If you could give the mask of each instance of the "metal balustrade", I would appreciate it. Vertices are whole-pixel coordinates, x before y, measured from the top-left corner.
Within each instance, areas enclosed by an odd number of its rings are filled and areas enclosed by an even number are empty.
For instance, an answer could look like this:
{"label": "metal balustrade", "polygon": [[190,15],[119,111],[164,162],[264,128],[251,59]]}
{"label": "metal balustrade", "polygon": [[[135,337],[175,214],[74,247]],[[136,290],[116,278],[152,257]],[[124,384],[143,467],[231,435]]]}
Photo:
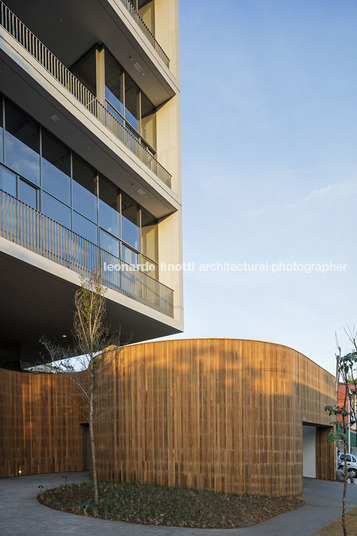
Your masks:
{"label": "metal balustrade", "polygon": [[130,0],[121,0],[121,2],[126,8],[132,17],[136,22],[144,34],[156,51],[162,60],[163,60],[167,67],[169,67],[170,61],[168,57],[147,26]]}
{"label": "metal balustrade", "polygon": [[62,63],[20,20],[4,3],[0,0],[0,25],[38,61],[44,69],[48,72],[65,88],[93,115],[121,141],[161,180],[171,189],[171,175],[156,159],[144,144],[140,141],[111,114],[107,109]]}
{"label": "metal balustrade", "polygon": [[[148,275],[107,252],[33,208],[18,200],[0,189],[0,236],[32,251],[85,277],[91,273],[100,269],[102,282],[104,286],[114,290],[167,315],[173,318],[173,290],[154,279]],[[113,271],[108,270],[108,265],[113,266]]]}

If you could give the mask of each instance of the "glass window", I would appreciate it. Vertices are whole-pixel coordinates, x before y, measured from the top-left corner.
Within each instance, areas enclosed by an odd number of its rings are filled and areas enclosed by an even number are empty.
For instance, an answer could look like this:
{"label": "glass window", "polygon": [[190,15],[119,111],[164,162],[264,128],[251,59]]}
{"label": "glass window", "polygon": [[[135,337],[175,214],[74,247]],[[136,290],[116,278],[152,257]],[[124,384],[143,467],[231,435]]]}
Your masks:
{"label": "glass window", "polygon": [[114,256],[119,258],[119,240],[118,240],[114,238],[103,230],[100,230],[100,247],[110,253]]}
{"label": "glass window", "polygon": [[141,93],[141,121],[140,132],[144,139],[150,144],[152,148],[156,149],[156,120],[155,107],[142,91]]}
{"label": "glass window", "polygon": [[141,233],[141,249],[143,253],[151,259],[157,261],[158,253],[158,232],[157,221],[154,216],[144,209],[141,209],[142,224]]}
{"label": "glass window", "polygon": [[123,119],[112,105],[107,102],[107,109],[110,114],[111,114],[122,126],[124,122]]}
{"label": "glass window", "polygon": [[73,231],[89,241],[95,244],[97,244],[98,239],[97,234],[97,226],[88,220],[77,213],[73,211]]}
{"label": "glass window", "polygon": [[139,88],[129,75],[125,72],[125,119],[138,131],[139,109]]}
{"label": "glass window", "polygon": [[119,64],[108,50],[105,50],[105,97],[114,108],[121,114],[123,114],[123,70]]}
{"label": "glass window", "polygon": [[56,199],[44,192],[42,192],[42,207],[41,212],[69,229],[71,228],[71,210],[65,205]]}
{"label": "glass window", "polygon": [[138,255],[132,250],[123,245],[122,246],[122,260],[128,264],[132,265],[137,266],[138,262]]}
{"label": "glass window", "polygon": [[0,165],[0,189],[3,190],[13,196],[16,197],[16,175],[4,167]]}
{"label": "glass window", "polygon": [[122,238],[126,243],[139,250],[140,246],[139,225],[139,209],[137,203],[127,195],[123,193],[122,196]]}
{"label": "glass window", "polygon": [[46,131],[43,131],[42,142],[42,188],[53,195],[57,198],[69,205],[70,203],[70,176],[71,172],[70,165],[70,149]]}
{"label": "glass window", "polygon": [[32,186],[26,182],[20,179],[19,178],[18,195],[19,200],[32,207],[36,209],[37,207],[37,189]]}
{"label": "glass window", "polygon": [[120,237],[120,190],[113,183],[104,177],[100,176],[99,181],[99,225],[104,229],[113,235]]}
{"label": "glass window", "polygon": [[97,196],[96,198],[97,183],[96,170],[77,155],[73,154],[73,208],[88,218],[96,222],[97,222]]}
{"label": "glass window", "polygon": [[6,129],[5,138],[5,163],[15,171],[35,184],[39,186],[40,180],[40,130],[39,126],[31,117],[14,105],[6,101],[5,120]]}

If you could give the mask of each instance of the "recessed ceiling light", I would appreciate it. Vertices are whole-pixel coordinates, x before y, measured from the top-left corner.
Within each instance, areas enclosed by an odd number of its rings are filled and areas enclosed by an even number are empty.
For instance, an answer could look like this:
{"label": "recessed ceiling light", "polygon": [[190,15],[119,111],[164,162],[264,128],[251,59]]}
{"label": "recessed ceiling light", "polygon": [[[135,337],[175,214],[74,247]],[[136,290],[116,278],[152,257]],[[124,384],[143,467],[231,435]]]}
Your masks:
{"label": "recessed ceiling light", "polygon": [[57,115],[53,114],[51,117],[51,118],[54,122],[58,122],[59,121],[59,117]]}
{"label": "recessed ceiling light", "polygon": [[143,68],[141,66],[137,61],[134,65],[135,69],[139,72],[141,72]]}
{"label": "recessed ceiling light", "polygon": [[63,334],[62,337],[65,338],[68,336],[65,334]]}
{"label": "recessed ceiling light", "polygon": [[145,195],[145,191],[141,190],[143,189],[138,189],[137,191],[140,195],[144,196]]}

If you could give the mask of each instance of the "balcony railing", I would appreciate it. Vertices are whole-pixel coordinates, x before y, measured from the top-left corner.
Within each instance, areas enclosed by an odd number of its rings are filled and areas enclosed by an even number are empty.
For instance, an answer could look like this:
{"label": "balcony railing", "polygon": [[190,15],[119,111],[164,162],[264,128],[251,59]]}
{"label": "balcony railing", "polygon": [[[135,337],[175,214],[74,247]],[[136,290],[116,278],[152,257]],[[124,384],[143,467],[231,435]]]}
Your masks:
{"label": "balcony railing", "polygon": [[155,173],[158,178],[171,188],[171,175],[156,159],[146,146],[136,139],[136,137],[115,118],[106,108],[61,62],[20,20],[4,3],[0,0],[0,25],[19,43],[66,89],[93,115],[104,125],[122,142],[149,168]]}
{"label": "balcony railing", "polygon": [[[0,236],[20,245],[85,277],[94,271],[101,270],[101,277],[103,285],[169,316],[173,318],[173,290],[159,282],[143,272],[136,270],[131,266],[48,217],[5,192],[0,189]],[[107,265],[113,265],[113,271],[106,270]]]}
{"label": "balcony railing", "polygon": [[136,22],[142,31],[156,51],[162,60],[163,60],[167,67],[169,67],[170,60],[162,48],[157,41],[154,36],[140,16],[138,12],[130,0],[121,0],[122,3]]}

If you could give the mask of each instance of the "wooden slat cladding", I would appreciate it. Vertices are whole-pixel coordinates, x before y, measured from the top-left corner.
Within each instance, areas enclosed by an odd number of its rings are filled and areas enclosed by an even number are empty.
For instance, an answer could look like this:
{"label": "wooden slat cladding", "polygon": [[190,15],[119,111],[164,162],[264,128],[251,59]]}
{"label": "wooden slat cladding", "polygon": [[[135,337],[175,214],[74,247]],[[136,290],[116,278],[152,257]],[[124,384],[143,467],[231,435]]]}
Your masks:
{"label": "wooden slat cladding", "polygon": [[[317,442],[317,473],[320,478],[334,478],[334,449],[326,443],[330,418],[324,410],[325,404],[333,404],[335,395],[334,378],[306,357],[287,347],[263,342],[228,339],[198,339],[165,341],[127,346],[118,356],[103,382],[103,391],[112,393],[105,403],[114,410],[96,424],[99,478],[123,481],[158,482],[163,485],[205,488],[228,493],[290,496],[302,494],[302,421],[318,425]],[[63,376],[35,375],[0,370],[1,403],[0,425],[1,443],[0,476],[16,475],[20,465],[22,474],[85,469],[85,432],[75,411],[64,407],[65,390],[69,387]]]}
{"label": "wooden slat cladding", "polygon": [[[124,349],[111,377],[115,384],[115,401],[120,403],[110,418],[98,424],[99,439],[98,466],[100,478],[112,478],[122,481],[138,480],[190,487],[198,487],[227,492],[283,496],[296,495],[302,493],[302,420],[325,426],[330,425],[330,418],[323,409],[334,401],[334,378],[302,354],[284,346],[254,341],[214,339],[209,340],[176,340],[134,345]],[[330,477],[328,463],[333,464],[330,448],[322,439],[319,443],[320,473],[323,478]]]}
{"label": "wooden slat cladding", "polygon": [[0,369],[0,477],[39,473],[75,471],[85,470],[85,430],[79,425],[80,417],[75,410],[68,406],[68,393],[70,386],[67,378],[61,375],[37,374],[31,374]]}
{"label": "wooden slat cladding", "polygon": [[335,443],[328,443],[328,438],[329,428],[321,428],[317,427],[316,432],[316,477],[320,479],[331,480],[335,479]]}

